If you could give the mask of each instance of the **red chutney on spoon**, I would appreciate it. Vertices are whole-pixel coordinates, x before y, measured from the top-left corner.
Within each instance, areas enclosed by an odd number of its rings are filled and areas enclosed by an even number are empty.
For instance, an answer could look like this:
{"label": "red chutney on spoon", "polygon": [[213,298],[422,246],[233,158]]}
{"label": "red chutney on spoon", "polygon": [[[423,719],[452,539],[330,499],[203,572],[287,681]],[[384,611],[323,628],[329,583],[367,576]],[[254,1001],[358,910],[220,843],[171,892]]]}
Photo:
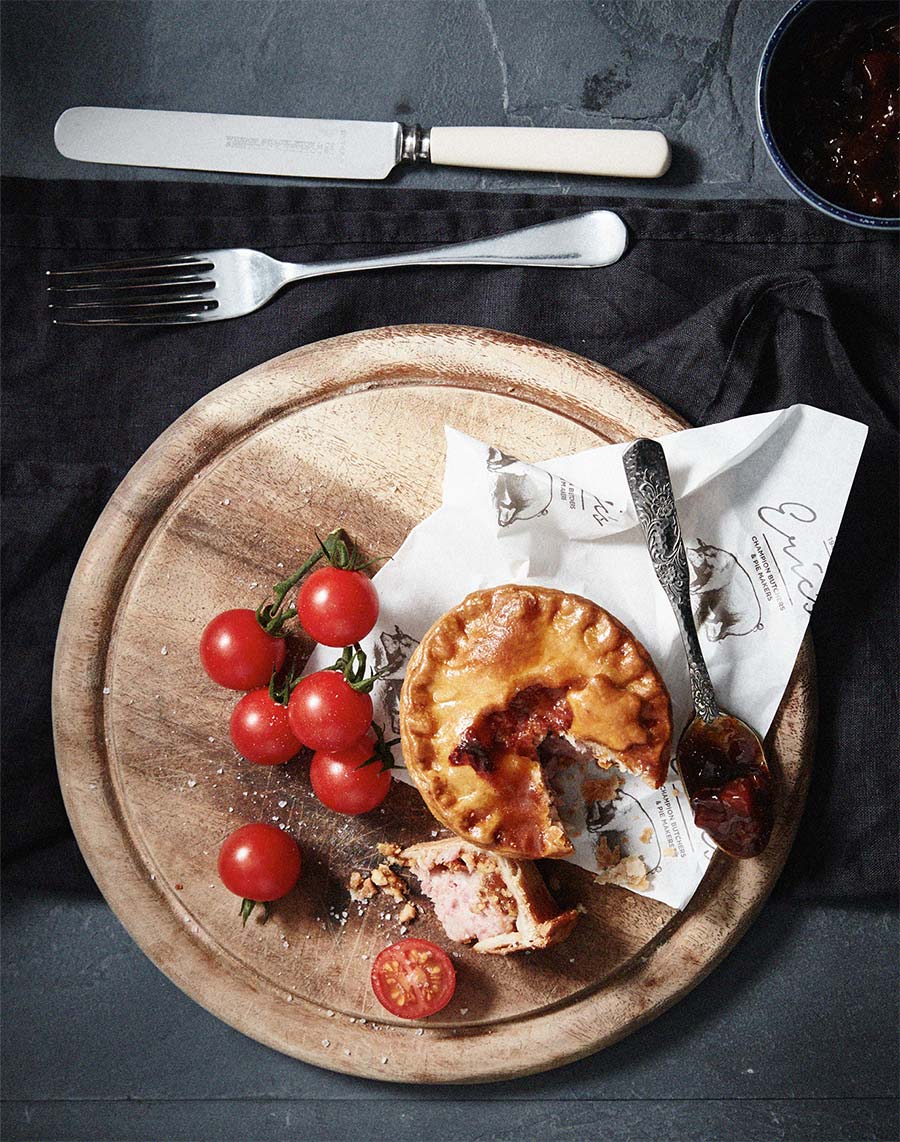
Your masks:
{"label": "red chutney on spoon", "polygon": [[771,62],[767,90],[767,104],[772,136],[783,157],[799,179],[828,202],[863,215],[888,218],[900,217],[900,109],[897,102],[900,83],[900,20],[896,4],[879,0],[813,0],[788,26]]}
{"label": "red chutney on spoon", "polygon": [[707,725],[698,717],[690,722],[679,743],[677,753],[679,767],[690,801],[696,825],[707,832],[719,847],[733,856],[746,858],[758,855],[765,848],[773,827],[773,806],[770,774],[760,741],[745,723],[730,715],[723,714]]}

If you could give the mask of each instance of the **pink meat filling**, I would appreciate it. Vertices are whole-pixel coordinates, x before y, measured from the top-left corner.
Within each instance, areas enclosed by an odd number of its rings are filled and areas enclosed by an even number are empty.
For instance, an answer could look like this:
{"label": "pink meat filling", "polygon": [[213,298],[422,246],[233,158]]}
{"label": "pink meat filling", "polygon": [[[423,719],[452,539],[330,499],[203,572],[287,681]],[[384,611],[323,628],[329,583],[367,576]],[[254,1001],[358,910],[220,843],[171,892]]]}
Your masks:
{"label": "pink meat filling", "polygon": [[452,868],[441,866],[417,871],[423,893],[430,897],[437,917],[450,939],[460,942],[477,941],[516,931],[515,904],[511,914],[488,894],[480,892],[485,883],[485,876],[470,871],[459,861],[455,861]]}

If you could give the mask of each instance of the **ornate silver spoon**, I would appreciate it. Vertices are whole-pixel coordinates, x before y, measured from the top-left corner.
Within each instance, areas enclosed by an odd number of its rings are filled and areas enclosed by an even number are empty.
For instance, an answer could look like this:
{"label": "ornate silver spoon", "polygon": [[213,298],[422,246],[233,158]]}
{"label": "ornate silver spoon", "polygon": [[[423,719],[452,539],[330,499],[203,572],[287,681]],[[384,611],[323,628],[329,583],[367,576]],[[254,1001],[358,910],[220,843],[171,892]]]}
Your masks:
{"label": "ornate silver spoon", "polygon": [[699,642],[691,606],[689,571],[676,511],[674,494],[663,448],[655,441],[640,438],[624,452],[623,463],[631,495],[657,578],[667,596],[678,623],[688,664],[694,712],[678,743],[675,760],[690,801],[696,824],[724,851],[735,857],[751,857],[763,852],[771,833],[773,821],[771,776],[759,736],[741,720],[720,710]]}

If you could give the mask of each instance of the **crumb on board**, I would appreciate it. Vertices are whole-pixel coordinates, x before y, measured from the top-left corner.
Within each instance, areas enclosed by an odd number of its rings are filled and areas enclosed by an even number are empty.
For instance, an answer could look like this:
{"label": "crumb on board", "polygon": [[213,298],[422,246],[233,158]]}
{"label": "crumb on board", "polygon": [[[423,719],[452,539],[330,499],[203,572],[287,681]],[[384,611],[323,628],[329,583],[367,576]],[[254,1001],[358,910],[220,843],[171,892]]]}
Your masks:
{"label": "crumb on board", "polygon": [[640,842],[643,844],[648,844],[651,840],[653,836],[653,827],[648,825],[648,826],[644,828],[640,835]]}
{"label": "crumb on board", "polygon": [[406,897],[407,886],[403,880],[397,876],[386,862],[382,862],[372,871],[371,876],[372,882],[394,899],[400,901]]}
{"label": "crumb on board", "polygon": [[351,899],[355,901],[367,901],[376,895],[377,891],[375,885],[370,877],[363,877],[361,873],[357,871],[353,871],[350,876],[348,887]]}
{"label": "crumb on board", "polygon": [[402,865],[405,863],[401,858],[401,850],[400,846],[394,843],[386,842],[379,842],[376,847],[380,855],[386,858],[387,862]]}
{"label": "crumb on board", "polygon": [[407,901],[399,913],[397,919],[402,924],[409,924],[417,918],[418,910],[416,906],[411,902]]}
{"label": "crumb on board", "polygon": [[673,846],[666,846],[662,851],[662,857],[675,857],[677,854],[677,849]]}

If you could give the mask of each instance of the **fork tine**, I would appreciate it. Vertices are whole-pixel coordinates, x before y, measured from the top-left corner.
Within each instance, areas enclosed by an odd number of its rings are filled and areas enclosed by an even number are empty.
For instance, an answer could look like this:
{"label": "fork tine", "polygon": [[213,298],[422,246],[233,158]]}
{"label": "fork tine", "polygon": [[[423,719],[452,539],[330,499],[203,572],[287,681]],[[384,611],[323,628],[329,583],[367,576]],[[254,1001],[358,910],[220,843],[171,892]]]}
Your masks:
{"label": "fork tine", "polygon": [[103,290],[116,291],[145,288],[164,289],[168,287],[201,286],[215,287],[214,280],[193,274],[185,274],[172,277],[158,278],[137,278],[114,282],[89,282],[65,285],[54,285],[46,287],[47,293],[60,294],[84,291],[98,291]]}
{"label": "fork tine", "polygon": [[96,308],[132,310],[147,308],[159,308],[183,305],[202,301],[202,309],[207,310],[218,308],[218,302],[203,293],[186,293],[174,298],[170,296],[146,296],[140,301],[126,302],[115,300],[77,302],[71,301],[52,302],[48,304],[48,309],[91,309]]}
{"label": "fork tine", "polygon": [[217,302],[198,302],[194,301],[166,307],[160,305],[138,306],[124,305],[94,309],[88,306],[89,312],[84,312],[84,308],[79,306],[63,307],[50,321],[55,324],[69,325],[109,324],[120,325],[128,324],[153,325],[189,323],[216,319]]}
{"label": "fork tine", "polygon": [[53,277],[77,274],[110,271],[126,271],[134,269],[163,269],[189,265],[214,267],[214,262],[200,254],[162,255],[101,263],[90,264],[58,270],[47,270],[45,275]]}
{"label": "fork tine", "polygon": [[69,321],[58,318],[51,318],[51,324],[63,326],[160,326],[199,323],[217,319],[213,314],[202,312],[197,314],[187,313],[182,313],[177,316],[173,315],[145,315],[131,317],[87,318]]}

